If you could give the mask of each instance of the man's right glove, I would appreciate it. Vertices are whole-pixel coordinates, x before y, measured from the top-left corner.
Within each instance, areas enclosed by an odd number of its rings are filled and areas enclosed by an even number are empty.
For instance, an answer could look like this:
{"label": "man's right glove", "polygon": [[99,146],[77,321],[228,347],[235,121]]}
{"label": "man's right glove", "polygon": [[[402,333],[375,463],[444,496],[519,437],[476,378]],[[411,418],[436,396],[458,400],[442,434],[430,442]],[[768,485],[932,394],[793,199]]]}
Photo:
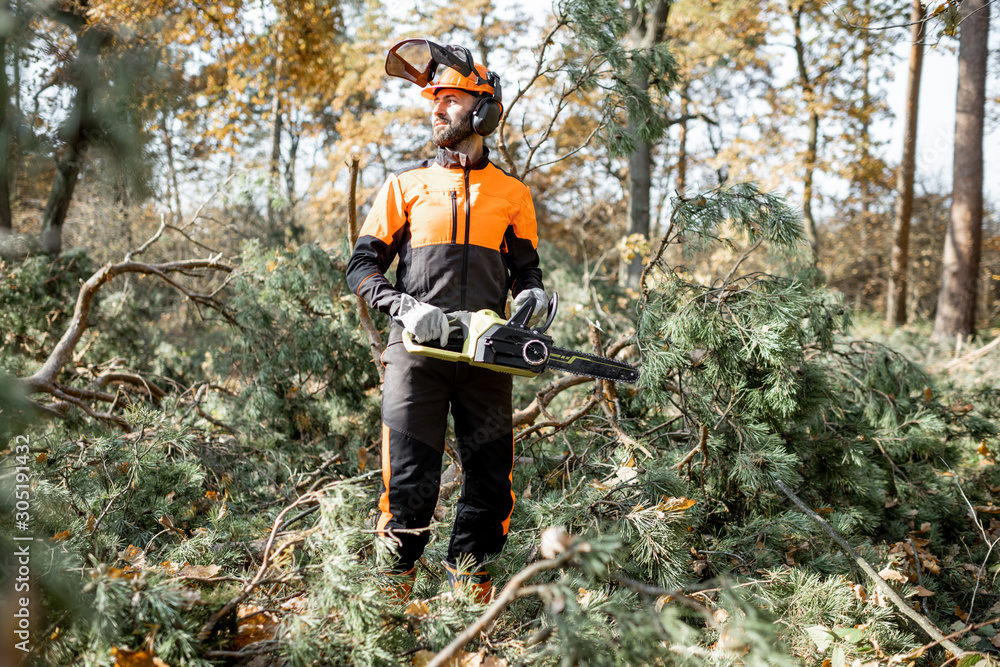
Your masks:
{"label": "man's right glove", "polygon": [[423,343],[437,338],[443,348],[447,343],[449,335],[449,322],[445,313],[439,308],[430,304],[422,302],[407,294],[403,294],[397,314],[397,318],[401,321],[405,330],[409,331],[416,343]]}
{"label": "man's right glove", "polygon": [[544,290],[540,288],[530,288],[522,290],[513,301],[511,309],[512,313],[516,312],[524,303],[530,300],[534,300],[534,307],[528,323],[530,327],[540,324],[547,312],[549,300]]}

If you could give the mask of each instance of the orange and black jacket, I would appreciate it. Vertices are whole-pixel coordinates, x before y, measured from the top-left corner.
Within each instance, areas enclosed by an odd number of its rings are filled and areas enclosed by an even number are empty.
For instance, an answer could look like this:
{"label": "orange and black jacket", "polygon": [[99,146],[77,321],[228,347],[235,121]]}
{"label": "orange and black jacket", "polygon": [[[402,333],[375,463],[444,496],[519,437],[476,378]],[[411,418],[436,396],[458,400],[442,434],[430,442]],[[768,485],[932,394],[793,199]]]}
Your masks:
{"label": "orange and black jacket", "polygon": [[[402,292],[441,308],[445,313],[488,309],[503,314],[508,290],[515,295],[527,288],[542,287],[542,273],[538,266],[536,217],[529,190],[521,181],[507,174],[489,161],[488,152],[472,164],[465,155],[440,148],[436,158],[390,176],[379,192],[363,226],[347,267],[348,286],[375,308],[395,317]],[[392,285],[384,275],[397,255],[396,284]],[[400,339],[398,327],[393,327],[390,343]]]}

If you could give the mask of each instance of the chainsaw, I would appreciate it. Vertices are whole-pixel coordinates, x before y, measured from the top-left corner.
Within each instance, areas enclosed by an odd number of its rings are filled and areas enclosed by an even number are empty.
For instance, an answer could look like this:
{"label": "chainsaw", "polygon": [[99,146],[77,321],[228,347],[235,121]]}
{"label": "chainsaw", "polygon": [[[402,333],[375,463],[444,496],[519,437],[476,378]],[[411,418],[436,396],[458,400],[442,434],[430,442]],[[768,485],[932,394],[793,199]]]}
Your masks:
{"label": "chainsaw", "polygon": [[409,352],[448,361],[459,361],[509,374],[532,377],[549,368],[583,376],[620,382],[635,383],[639,377],[638,369],[626,363],[586,353],[555,347],[552,338],[544,334],[555,318],[558,305],[558,294],[554,292],[548,306],[547,319],[541,327],[533,328],[527,325],[535,306],[531,300],[525,303],[507,320],[491,310],[461,311],[449,315],[450,331],[446,345],[440,346],[437,340],[421,344],[414,341],[409,331],[403,331],[403,343]]}

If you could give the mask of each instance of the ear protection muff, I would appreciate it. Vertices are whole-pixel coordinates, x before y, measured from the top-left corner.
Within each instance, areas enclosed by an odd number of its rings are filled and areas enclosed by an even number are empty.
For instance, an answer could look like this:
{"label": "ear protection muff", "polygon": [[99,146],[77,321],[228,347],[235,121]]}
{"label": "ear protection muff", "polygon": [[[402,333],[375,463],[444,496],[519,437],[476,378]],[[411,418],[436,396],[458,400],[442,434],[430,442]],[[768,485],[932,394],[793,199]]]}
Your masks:
{"label": "ear protection muff", "polygon": [[488,83],[493,87],[494,91],[492,95],[484,94],[478,101],[472,112],[471,121],[473,131],[480,136],[488,136],[497,129],[503,111],[502,102],[502,91],[499,76],[493,72],[488,72]]}

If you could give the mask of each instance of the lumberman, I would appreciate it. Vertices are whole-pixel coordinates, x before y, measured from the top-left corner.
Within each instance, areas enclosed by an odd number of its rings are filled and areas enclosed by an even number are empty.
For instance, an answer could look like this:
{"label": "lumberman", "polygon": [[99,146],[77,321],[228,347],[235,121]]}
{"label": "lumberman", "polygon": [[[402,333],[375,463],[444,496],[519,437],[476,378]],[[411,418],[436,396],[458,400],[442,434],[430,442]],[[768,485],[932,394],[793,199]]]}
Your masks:
{"label": "lumberman", "polygon": [[[430,114],[433,141],[438,147],[437,157],[391,175],[382,186],[363,225],[347,269],[349,287],[373,307],[393,317],[388,344],[382,358],[385,368],[382,402],[382,489],[378,501],[378,533],[398,545],[391,573],[397,583],[395,593],[405,599],[415,578],[415,564],[429,540],[428,528],[437,502],[449,407],[454,420],[457,453],[464,476],[445,563],[449,585],[470,584],[478,601],[491,601],[494,590],[486,562],[504,548],[515,500],[513,484],[512,376],[483,368],[409,353],[401,342],[404,329],[419,343],[435,341],[445,346],[449,333],[448,313],[488,309],[504,314],[508,291],[514,298],[512,312],[528,301],[534,301],[533,321],[544,315],[548,303],[539,266],[535,212],[528,187],[493,164],[483,139],[496,129],[502,112],[499,76],[477,63],[468,77],[451,67],[441,67],[441,77],[428,82],[421,95],[431,101]],[[398,257],[395,285],[383,275]]]}

